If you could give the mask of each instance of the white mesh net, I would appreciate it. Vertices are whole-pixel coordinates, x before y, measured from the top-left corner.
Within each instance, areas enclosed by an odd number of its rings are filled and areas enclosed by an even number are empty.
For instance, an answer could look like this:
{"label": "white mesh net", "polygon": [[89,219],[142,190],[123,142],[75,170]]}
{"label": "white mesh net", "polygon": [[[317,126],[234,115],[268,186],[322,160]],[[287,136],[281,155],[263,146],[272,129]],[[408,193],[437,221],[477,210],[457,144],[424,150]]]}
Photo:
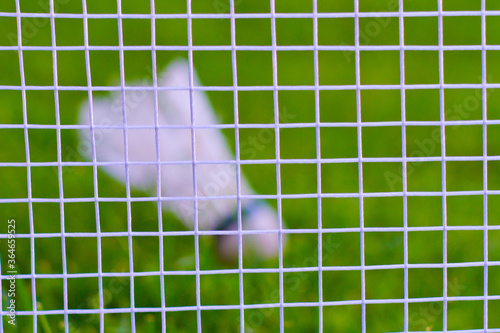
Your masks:
{"label": "white mesh net", "polygon": [[309,1],[179,0],[173,1],[17,0],[0,3],[0,139],[3,145],[0,163],[2,318],[0,332],[106,332],[110,331],[137,332],[282,332],[286,331],[365,332],[500,332],[500,100],[500,7],[495,1],[389,0]]}

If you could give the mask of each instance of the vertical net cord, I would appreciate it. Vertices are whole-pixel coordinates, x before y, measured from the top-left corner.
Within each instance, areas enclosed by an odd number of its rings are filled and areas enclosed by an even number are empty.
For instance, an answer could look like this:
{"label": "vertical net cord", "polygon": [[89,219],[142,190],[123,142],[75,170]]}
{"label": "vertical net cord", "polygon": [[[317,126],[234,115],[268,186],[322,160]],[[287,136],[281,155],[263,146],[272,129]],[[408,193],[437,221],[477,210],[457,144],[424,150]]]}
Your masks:
{"label": "vertical net cord", "polygon": [[[4,296],[0,297],[0,315],[3,319],[3,297]],[[0,323],[0,333],[3,333],[4,331],[4,326],[3,328],[4,320],[1,320]],[[0,295],[4,295],[3,289],[2,286],[3,282],[1,278],[0,281]],[[0,260],[0,275],[2,275],[2,260]],[[3,276],[2,277],[3,279]]]}
{"label": "vertical net cord", "polygon": [[365,268],[365,247],[364,242],[365,238],[364,223],[364,207],[363,184],[363,170],[362,131],[361,97],[360,52],[360,44],[359,9],[359,0],[354,0],[354,12],[355,44],[355,63],[356,89],[357,137],[358,159],[359,203],[360,225],[360,262],[361,284],[361,320],[362,332],[366,332],[366,313]]}
{"label": "vertical net cord", "polygon": [[233,101],[234,115],[235,137],[235,149],[236,171],[236,183],[237,205],[238,242],[238,263],[239,285],[240,317],[240,332],[245,332],[244,294],[243,257],[243,237],[242,232],[243,228],[242,223],[241,186],[241,175],[240,152],[239,143],[240,139],[239,134],[239,122],[238,81],[237,68],[236,35],[235,12],[235,5],[234,0],[230,0],[230,7],[231,43],[232,70],[233,88]]}
{"label": "vertical net cord", "polygon": [[482,61],[482,97],[483,143],[483,189],[484,193],[483,198],[483,224],[484,228],[483,233],[483,255],[484,265],[483,278],[484,284],[483,297],[484,295],[483,314],[484,320],[483,325],[484,331],[487,332],[489,324],[488,319],[488,272],[489,250],[488,231],[489,233],[488,224],[488,165],[487,132],[487,73],[487,64],[486,47],[487,43],[486,36],[486,0],[481,0],[481,37],[482,49],[481,53]]}
{"label": "vertical net cord", "polygon": [[[98,284],[100,331],[104,333],[104,307],[103,284],[102,259],[102,245],[100,221],[99,191],[98,182],[98,173],[95,136],[94,122],[93,113],[94,115],[93,102],[92,79],[90,62],[89,39],[88,17],[87,8],[87,4],[86,0],[82,0],[82,5],[84,37],[85,55],[87,86],[88,95],[89,115],[90,136],[92,157],[93,179],[94,201],[96,223],[97,257],[98,271]],[[68,327],[66,333],[70,332]]]}
{"label": "vertical net cord", "polygon": [[280,332],[284,333],[284,313],[283,260],[283,235],[282,214],[281,181],[281,169],[280,150],[279,107],[278,84],[278,70],[277,47],[275,0],[270,0],[271,28],[272,54],[273,86],[274,119],[275,141],[276,173],[277,195],[277,215],[279,223],[279,298],[280,320]]}
{"label": "vertical net cord", "polygon": [[53,69],[55,112],[57,144],[57,164],[59,193],[61,240],[62,263],[63,277],[63,298],[65,330],[68,330],[69,323],[68,318],[68,290],[67,271],[66,250],[65,227],[65,218],[63,181],[62,157],[61,128],[59,99],[58,66],[56,46],[57,46],[55,22],[54,14],[55,14],[54,0],[50,0],[49,4],[51,17],[50,17],[52,45]]}
{"label": "vertical net cord", "polygon": [[31,171],[31,164],[29,140],[27,107],[26,88],[25,72],[24,70],[23,41],[21,19],[21,15],[20,0],[16,0],[16,9],[18,48],[18,53],[20,70],[20,74],[22,97],[23,118],[23,122],[25,146],[27,177],[27,200],[29,213],[30,235],[30,251],[31,259],[30,257],[31,278],[32,305],[33,315],[33,327],[35,333],[37,330],[37,305],[36,290],[35,267],[35,239],[33,215]]}
{"label": "vertical net cord", "polygon": [[407,153],[406,120],[406,92],[404,87],[405,85],[405,48],[404,11],[404,0],[399,0],[399,40],[400,52],[400,80],[401,88],[400,92],[401,104],[401,123],[402,145],[402,164],[403,206],[403,238],[404,260],[404,330],[406,333],[409,329],[409,285],[408,256],[409,249],[408,246],[408,203],[407,160]]}
{"label": "vertical net cord", "polygon": [[157,173],[156,178],[157,211],[158,217],[159,253],[160,288],[161,298],[161,317],[162,331],[166,331],[166,307],[165,300],[166,296],[165,291],[165,280],[164,257],[163,217],[162,212],[162,200],[161,202],[162,188],[160,143],[159,134],[159,110],[158,87],[157,55],[156,50],[156,21],[155,0],[150,0],[151,20],[151,43],[152,69],[153,91],[154,118],[155,126],[155,138],[156,160],[156,169]]}
{"label": "vertical net cord", "polygon": [[438,32],[439,66],[439,75],[440,111],[440,124],[441,144],[442,184],[442,213],[443,235],[443,331],[447,330],[448,293],[447,290],[448,286],[447,257],[447,200],[446,171],[447,167],[446,162],[446,130],[445,123],[446,119],[445,115],[444,68],[444,59],[443,16],[443,0],[438,0]]}
{"label": "vertical net cord", "polygon": [[316,150],[317,166],[316,170],[317,174],[317,188],[318,240],[318,317],[318,325],[319,331],[323,331],[323,271],[322,267],[323,261],[323,249],[322,210],[322,198],[321,200],[322,187],[321,172],[322,174],[321,151],[321,135],[320,98],[319,68],[318,39],[319,32],[318,23],[318,7],[317,0],[312,0],[313,10],[313,34],[314,56],[314,89],[315,99],[316,145]]}
{"label": "vertical net cord", "polygon": [[188,50],[189,83],[190,115],[190,122],[192,153],[193,190],[194,226],[195,268],[196,282],[196,300],[197,322],[197,331],[202,333],[201,301],[200,272],[199,236],[198,213],[198,196],[196,170],[196,144],[195,125],[194,102],[194,74],[193,43],[192,10],[192,5],[191,0],[186,0],[187,6],[187,16]]}
{"label": "vertical net cord", "polygon": [[135,295],[134,272],[133,247],[132,224],[131,201],[130,171],[128,147],[126,101],[126,93],[125,88],[126,84],[125,79],[124,44],[123,33],[122,0],[117,0],[118,31],[119,45],[120,77],[121,97],[122,107],[124,142],[125,177],[126,183],[127,220],[129,260],[130,288],[130,303],[131,325],[131,332],[134,333],[136,331],[135,324]]}

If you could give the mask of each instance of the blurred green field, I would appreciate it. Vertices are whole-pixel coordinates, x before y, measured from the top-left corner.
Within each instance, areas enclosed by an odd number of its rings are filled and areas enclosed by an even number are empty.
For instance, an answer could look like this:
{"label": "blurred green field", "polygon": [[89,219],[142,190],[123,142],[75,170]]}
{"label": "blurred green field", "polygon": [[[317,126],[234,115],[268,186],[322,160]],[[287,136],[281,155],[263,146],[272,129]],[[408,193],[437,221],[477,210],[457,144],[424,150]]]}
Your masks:
{"label": "blurred green field", "polygon": [[[358,162],[332,163],[337,158],[358,158],[355,51],[319,50],[319,85],[351,87],[320,90],[320,156],[331,163],[323,163],[318,177],[316,164],[285,163],[281,165],[281,194],[333,194],[326,198],[282,199],[283,216],[289,229],[314,229],[309,233],[290,234],[283,258],[284,267],[318,267],[318,203],[320,199],[323,232],[322,266],[354,266],[349,270],[323,271],[321,292],[318,288],[318,271],[283,273],[284,303],[317,302],[322,291],[323,302],[361,300],[361,239],[359,231],[335,232],[336,228],[360,228],[360,200],[356,197],[339,197],[338,193],[359,193]],[[17,238],[17,263],[20,274],[36,273],[36,299],[42,310],[64,310],[63,279],[43,276],[63,273],[61,236],[61,218],[66,232],[74,235],[65,238],[67,274],[98,272],[98,245],[96,237],[72,237],[77,233],[96,233],[96,214],[94,201],[82,202],[33,202],[31,215],[34,230],[30,230],[30,209],[28,203],[0,203],[2,233],[6,233],[8,218],[17,220],[17,234],[41,233],[30,246],[29,238]],[[408,227],[437,227],[428,231],[408,231],[408,264],[443,264],[443,198],[438,194],[403,198],[402,162],[363,162],[363,192],[399,194],[363,198],[363,226],[371,228],[404,227],[405,201]],[[484,296],[484,259],[496,263],[488,268],[488,295],[500,295],[500,230],[487,230],[489,258],[484,258],[485,246],[483,194],[477,195],[449,195],[445,199],[447,226],[475,226],[475,230],[448,230],[446,236],[447,263],[477,263],[448,269],[448,296]],[[362,122],[386,122],[384,126],[364,126],[362,132],[362,157],[401,158],[403,147],[402,133],[401,122],[400,50],[359,52],[361,85],[392,85],[392,89],[363,89],[360,94]],[[4,46],[17,45],[16,18],[2,16],[1,12],[15,12],[15,1],[0,2],[0,141],[4,147],[0,156],[0,199],[28,198],[27,168],[4,163],[27,162],[23,127],[9,128],[4,124],[23,124],[22,91],[4,86],[21,86],[18,50],[4,50]],[[299,128],[280,128],[280,159],[317,159],[314,77],[315,52],[311,50],[277,52],[279,86],[310,86],[304,90],[278,90],[280,122],[310,124]],[[446,162],[446,191],[484,191],[483,146],[489,156],[500,156],[500,123],[487,125],[487,145],[483,141],[483,125],[446,125],[446,156],[465,156],[475,160]],[[440,94],[439,89],[406,89],[406,121],[432,121],[426,126],[406,125],[406,152],[408,157],[441,157]],[[59,190],[57,166],[32,166],[31,171],[31,194],[33,198],[95,198],[92,166],[63,166],[63,194]],[[78,108],[88,95],[87,91],[69,90],[63,86],[87,86],[85,51],[80,50],[58,50],[59,105],[61,125],[75,124]],[[365,266],[404,264],[404,232],[372,230],[363,233]],[[105,314],[106,332],[131,332],[129,277],[102,277],[105,309],[124,308],[123,313]],[[482,50],[448,50],[443,53],[445,84],[481,84]],[[236,54],[238,86],[273,86],[272,51],[238,50]],[[204,86],[233,86],[231,50],[193,52],[194,65]],[[203,274],[200,279],[201,305],[239,305],[239,274]],[[444,89],[445,120],[483,120],[481,89],[449,88]],[[238,92],[238,122],[246,124],[274,123],[273,90],[247,90]],[[404,299],[404,269],[371,269],[365,270],[365,299]],[[439,84],[439,51],[406,50],[404,64],[406,85]],[[481,16],[448,16],[443,18],[443,45],[481,45]],[[407,190],[411,192],[442,192],[442,161],[438,160],[407,163]],[[244,273],[244,304],[279,303],[279,273]],[[276,159],[275,129],[240,128],[241,159]],[[360,45],[399,45],[399,18],[359,18]],[[366,332],[395,332],[404,330],[404,304],[366,304]],[[194,236],[164,236],[164,270],[195,270]],[[443,297],[443,268],[409,268],[408,273],[408,298]],[[448,330],[483,329],[484,303],[478,300],[447,302]],[[313,46],[315,32],[312,18],[276,18],[276,44]],[[27,50],[23,51],[26,86],[54,86],[52,51]],[[192,20],[194,46],[231,45],[231,19],[203,19]],[[361,332],[361,304],[323,307],[324,332]],[[119,51],[90,50],[92,86],[114,86],[120,77]],[[409,303],[409,331],[443,331],[443,301]],[[355,18],[318,18],[318,45],[354,45]],[[129,273],[129,237],[101,237],[102,272]],[[272,46],[270,18],[239,18],[235,20],[236,45]],[[95,277],[68,278],[68,309],[99,309],[99,280]],[[28,124],[56,124],[54,89],[26,90]],[[195,275],[168,275],[164,277],[166,307],[197,305]],[[57,130],[32,128],[28,129],[30,162],[57,162]],[[438,45],[438,17],[405,17],[405,45]],[[157,272],[159,268],[159,237],[134,236],[132,242],[134,272]],[[242,171],[259,194],[277,195],[276,164],[242,164]],[[319,312],[317,307],[284,307],[285,332],[318,332]],[[156,19],[156,45],[188,46],[188,27],[186,19]],[[143,274],[133,280],[135,307],[161,307],[160,276]],[[239,332],[240,310],[212,310],[201,312],[203,332]],[[119,46],[117,18],[92,18],[88,20],[90,46]],[[151,82],[151,50],[124,51],[125,80]],[[127,203],[99,202],[101,232],[127,232]],[[280,327],[279,308],[244,310],[247,332],[278,332]],[[55,18],[57,46],[84,46],[84,27],[82,18]],[[23,46],[51,46],[51,31],[49,19],[23,17]],[[158,211],[154,202],[131,202],[132,231],[158,231]],[[150,19],[123,19],[123,39],[125,46],[152,45]],[[200,266],[202,270],[237,269],[239,263],[222,263],[217,257],[214,237],[200,236]],[[234,123],[233,91],[208,91],[208,95],[222,123]],[[166,312],[167,332],[194,332],[197,328],[196,311]],[[84,161],[76,130],[61,128],[62,161]],[[69,315],[70,332],[99,332],[99,315]],[[125,187],[99,171],[99,198],[125,198]],[[136,332],[161,332],[161,315],[157,312],[135,313]],[[17,279],[17,311],[33,310],[31,279]],[[192,1],[192,13],[229,13],[228,0]],[[276,13],[312,13],[313,1],[276,0]],[[500,83],[500,50],[487,50],[486,55],[487,83]],[[38,315],[38,332],[64,332],[64,315]],[[269,1],[234,0],[236,13],[269,13]],[[358,0],[360,12],[399,10],[394,0]],[[354,12],[354,1],[318,0],[318,12]],[[500,120],[500,89],[487,89],[487,120]],[[486,44],[500,45],[500,15],[486,18]],[[500,191],[500,160],[487,162],[487,190]],[[488,194],[488,225],[500,226],[500,194]],[[150,14],[150,1],[122,0],[122,13]],[[184,0],[156,1],[156,13],[186,13]],[[3,317],[4,332],[32,332],[32,316],[17,315],[17,331]],[[481,10],[481,1],[449,0],[443,3],[444,10]],[[87,13],[117,13],[116,2],[88,0]],[[404,0],[405,11],[437,11],[437,1]],[[177,57],[188,58],[188,51],[156,51],[159,71]],[[500,299],[488,301],[489,328],[500,328]],[[81,1],[56,0],[58,13],[82,13]],[[188,230],[171,213],[163,212],[163,231]],[[21,1],[22,12],[45,13],[49,2]],[[246,257],[244,268],[278,268],[278,260],[262,262]],[[2,274],[6,274],[6,241],[1,239]],[[234,151],[234,128],[223,130]],[[500,10],[499,4],[486,0],[487,10]],[[7,301],[7,281],[3,281],[3,308]],[[146,193],[132,191],[132,197],[146,197]],[[94,96],[109,95],[102,90]]]}

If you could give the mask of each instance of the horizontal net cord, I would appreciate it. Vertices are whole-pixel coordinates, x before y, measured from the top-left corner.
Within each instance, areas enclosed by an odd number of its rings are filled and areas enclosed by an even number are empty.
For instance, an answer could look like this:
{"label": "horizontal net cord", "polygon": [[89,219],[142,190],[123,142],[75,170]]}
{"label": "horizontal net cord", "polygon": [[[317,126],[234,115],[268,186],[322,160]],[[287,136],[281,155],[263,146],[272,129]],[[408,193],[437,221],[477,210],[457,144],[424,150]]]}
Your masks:
{"label": "horizontal net cord", "polygon": [[[16,46],[0,46],[0,51],[16,51],[20,50],[29,52],[34,51],[97,51],[179,51],[242,51],[257,51],[261,52],[278,51],[325,51],[349,52],[360,51],[428,51],[476,51],[489,50],[496,51],[500,50],[500,45],[445,45],[441,46],[437,45],[407,45],[403,46],[397,45],[362,45],[358,46],[352,45],[320,45],[316,46],[310,45],[279,45],[275,46],[259,45],[239,45],[235,46],[227,45],[216,45],[212,46],[196,45],[192,46],[172,45],[158,45],[154,46],[142,45],[106,46],[24,46],[20,47]],[[176,88],[171,90],[186,90],[189,88]]]}
{"label": "horizontal net cord", "polygon": [[186,13],[165,13],[143,14],[136,14],[122,13],[118,14],[108,13],[88,13],[84,14],[72,13],[36,13],[22,12],[18,13],[12,12],[0,12],[0,17],[18,17],[63,18],[108,19],[217,19],[221,18],[230,19],[263,18],[351,18],[357,17],[362,18],[395,17],[444,17],[467,16],[500,16],[500,10],[492,10],[448,11],[394,11],[366,12],[362,11],[356,12],[337,12],[297,13],[282,13],[278,12],[268,13]]}
{"label": "horizontal net cord", "polygon": [[[206,270],[202,269],[198,270],[155,271],[141,272],[122,272],[82,273],[52,274],[22,274],[16,275],[16,279],[25,279],[27,280],[35,278],[51,279],[74,278],[118,277],[158,276],[162,275],[175,276],[188,275],[192,276],[199,275],[222,275],[243,273],[247,274],[285,273],[315,272],[322,271],[355,271],[359,272],[363,270],[375,271],[384,270],[424,269],[466,268],[467,267],[484,267],[485,263],[481,261],[479,262],[447,263],[445,264],[401,264],[379,265],[351,266],[329,266],[269,268],[256,268],[228,269]],[[500,261],[487,261],[487,266],[490,267],[500,266]],[[0,275],[0,280],[10,280],[13,275]],[[500,295],[492,295],[496,297],[500,297]]]}
{"label": "horizontal net cord", "polygon": [[[318,302],[286,302],[282,303],[254,304],[232,305],[207,305],[193,306],[171,307],[137,307],[133,310],[137,312],[161,312],[184,311],[209,310],[233,310],[242,308],[247,309],[257,309],[287,307],[317,307],[321,304]],[[450,296],[445,298],[441,297],[398,299],[368,299],[364,300],[336,301],[322,301],[321,306],[328,306],[355,305],[368,304],[401,304],[405,302],[414,303],[442,302],[447,300],[452,301],[478,301],[499,300],[500,296]],[[54,315],[67,313],[70,314],[88,314],[111,313],[130,313],[130,308],[105,308],[101,310],[97,309],[78,309],[58,310],[19,311],[16,312],[17,315],[32,315],[36,313],[38,315]],[[500,332],[500,329],[488,329],[488,332]],[[8,314],[8,311],[2,311],[1,314]],[[477,332],[485,332],[484,328],[483,330],[477,330]],[[456,332],[454,331],[446,331],[449,332]]]}
{"label": "horizontal net cord", "polygon": [[[299,128],[327,128],[350,127],[399,127],[403,125],[408,126],[439,126],[443,124],[447,126],[494,125],[500,125],[500,120],[492,119],[488,120],[457,120],[435,121],[430,120],[426,121],[374,121],[357,123],[351,122],[331,122],[309,123],[281,123],[277,124],[259,123],[217,124],[183,125],[129,125],[125,126],[115,125],[83,125],[63,124],[59,125],[37,124],[0,124],[0,129],[22,129],[26,128],[31,129],[63,129],[61,130],[79,129],[151,129],[234,129],[238,128],[243,129],[276,129]],[[320,159],[322,161],[329,159]],[[195,162],[203,162],[198,160]]]}
{"label": "horizontal net cord", "polygon": [[[414,197],[432,197],[455,196],[469,196],[500,195],[500,190],[478,190],[476,191],[459,191],[453,192],[449,191],[441,192],[378,192],[348,193],[294,194],[268,195],[251,195],[229,196],[182,197],[161,197],[159,201],[178,201],[209,200],[242,199],[290,199],[313,198],[358,198],[381,197],[401,197],[405,196]],[[133,202],[158,201],[158,197],[136,197],[124,198],[109,197],[87,198],[30,198],[30,202],[36,203],[51,202],[66,202],[70,203],[79,202]],[[0,203],[17,203],[28,202],[28,198],[17,198],[9,199],[1,198]]]}
{"label": "horizontal net cord", "polygon": [[11,90],[28,91],[32,90],[41,91],[83,91],[87,92],[92,91],[158,91],[166,90],[177,91],[227,91],[231,92],[242,91],[313,91],[317,90],[322,91],[330,91],[387,90],[399,90],[404,89],[408,90],[453,89],[481,89],[485,88],[496,89],[500,88],[500,83],[487,83],[483,84],[477,83],[446,83],[442,84],[422,84],[400,85],[396,84],[376,85],[318,85],[317,87],[308,85],[296,85],[290,86],[286,85],[268,86],[208,86],[193,86],[192,88],[182,87],[159,87],[137,86],[93,86],[89,87],[85,86],[37,86],[27,85],[23,86],[11,85],[0,85],[0,91],[5,90]]}
{"label": "horizontal net cord", "polygon": [[431,157],[403,157],[378,158],[374,157],[360,158],[350,158],[322,159],[318,160],[314,159],[292,159],[270,160],[269,159],[257,160],[223,161],[199,161],[195,162],[187,161],[162,161],[158,162],[136,161],[96,162],[36,162],[26,163],[22,162],[0,163],[0,167],[38,167],[63,166],[69,167],[80,166],[85,166],[90,167],[94,165],[99,166],[107,166],[116,165],[120,166],[149,165],[209,165],[213,164],[230,165],[239,164],[237,165],[272,164],[280,163],[285,165],[290,164],[314,164],[318,163],[327,164],[353,164],[361,162],[364,163],[385,163],[420,162],[426,162],[481,161],[496,161],[500,160],[500,156],[487,156],[486,158],[479,156],[447,156],[445,157],[433,156]]}

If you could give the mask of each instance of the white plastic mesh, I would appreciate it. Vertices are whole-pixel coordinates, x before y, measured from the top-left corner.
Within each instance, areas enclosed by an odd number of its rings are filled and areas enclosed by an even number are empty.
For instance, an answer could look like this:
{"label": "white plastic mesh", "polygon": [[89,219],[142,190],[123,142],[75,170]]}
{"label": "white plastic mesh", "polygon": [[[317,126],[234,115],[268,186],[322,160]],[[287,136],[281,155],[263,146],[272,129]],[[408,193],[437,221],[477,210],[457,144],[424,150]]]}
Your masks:
{"label": "white plastic mesh", "polygon": [[[151,0],[151,14],[122,13],[122,1],[117,0],[117,13],[100,14],[87,12],[87,2],[82,0],[82,13],[56,12],[57,0],[50,0],[50,12],[35,13],[22,11],[21,0],[16,0],[16,11],[0,13],[0,18],[15,18],[17,25],[16,45],[0,45],[0,52],[17,51],[20,74],[20,84],[0,85],[0,91],[20,92],[22,96],[22,124],[0,123],[0,129],[19,129],[24,131],[26,162],[2,161],[0,168],[27,168],[27,197],[0,198],[0,205],[26,202],[29,209],[29,221],[16,223],[29,223],[29,233],[17,233],[17,239],[29,239],[31,273],[18,272],[16,279],[30,281],[32,310],[17,310],[17,317],[32,316],[33,332],[44,330],[41,317],[62,314],[65,332],[79,331],[71,323],[71,315],[94,314],[99,316],[99,328],[102,333],[107,329],[106,314],[130,314],[129,330],[136,333],[136,315],[142,313],[160,313],[162,331],[167,330],[169,312],[195,311],[197,332],[202,332],[205,310],[239,310],[239,327],[233,327],[234,331],[251,332],[260,330],[251,324],[246,309],[279,309],[279,328],[282,333],[295,327],[287,327],[286,308],[318,308],[318,315],[311,327],[318,327],[320,331],[332,331],[336,327],[325,326],[325,309],[351,305],[359,305],[360,331],[375,332],[370,326],[367,307],[374,304],[400,304],[403,308],[402,331],[411,332],[415,318],[443,317],[441,331],[449,331],[448,308],[449,303],[477,301],[482,303],[481,327],[465,328],[461,332],[500,332],[500,328],[489,323],[498,316],[489,309],[493,301],[500,301],[500,295],[490,293],[488,289],[498,290],[498,283],[489,271],[500,264],[491,253],[490,232],[500,230],[500,226],[488,222],[489,197],[500,194],[500,190],[488,188],[489,162],[499,161],[500,157],[488,153],[488,128],[500,122],[487,116],[487,98],[490,89],[500,88],[500,83],[488,81],[487,52],[500,50],[500,46],[486,43],[486,18],[500,16],[500,11],[487,10],[486,0],[481,0],[481,10],[444,11],[442,1],[437,1],[437,11],[404,11],[406,1],[401,0],[387,3],[387,11],[373,12],[360,10],[360,0],[353,0],[353,12],[323,12],[318,9],[318,1],[312,1],[312,12],[294,13],[276,12],[275,0],[270,0],[268,13],[239,13],[236,8],[242,1],[230,0],[227,4],[227,12],[193,13],[191,0],[186,1],[186,13],[155,13],[155,1]],[[157,100],[158,92],[167,88],[158,86],[157,54],[161,51],[185,51],[192,74],[195,66],[193,52],[230,51],[232,66],[232,85],[194,86],[192,76],[189,87],[180,87],[191,91],[230,92],[234,93],[234,123],[204,126],[234,131],[236,160],[224,162],[236,164],[239,178],[241,166],[256,164],[276,165],[276,194],[255,195],[251,197],[277,201],[277,214],[282,221],[283,214],[282,201],[289,199],[317,199],[317,228],[281,229],[281,234],[317,234],[318,255],[304,267],[287,267],[284,263],[284,248],[280,248],[278,266],[274,268],[244,268],[242,247],[243,236],[252,232],[241,229],[241,210],[238,217],[240,225],[237,231],[240,249],[237,268],[227,269],[201,269],[199,237],[221,233],[216,231],[199,230],[196,222],[193,231],[133,231],[131,205],[136,202],[151,201],[158,203],[158,230],[164,230],[161,201],[180,198],[162,198],[160,188],[152,199],[132,196],[130,184],[126,183],[126,196],[121,198],[99,196],[98,167],[112,163],[96,162],[94,141],[93,161],[65,161],[60,131],[83,128],[76,124],[63,124],[60,118],[59,93],[67,91],[86,91],[91,103],[95,93],[101,91],[153,91]],[[399,84],[363,84],[361,57],[363,51],[399,51]],[[362,121],[362,92],[375,90],[400,91],[401,121]],[[272,53],[272,85],[238,85],[237,51],[266,51]],[[278,81],[280,51],[310,51],[313,55],[314,81],[312,85],[280,85]],[[398,264],[366,265],[367,248],[365,238],[372,232],[403,234],[403,262]],[[445,78],[445,51],[477,51],[481,53],[481,80],[475,83],[448,83]],[[352,51],[355,71],[355,84],[322,84],[319,56],[322,51]],[[239,303],[232,305],[205,305],[201,299],[201,277],[208,275],[223,275],[238,274]],[[240,115],[238,93],[247,91],[269,91],[273,93],[274,119],[270,124],[248,124],[239,122]],[[400,128],[402,143],[401,157],[365,157],[362,132],[367,128]],[[360,265],[325,265],[325,234],[354,233],[360,238]],[[396,227],[365,226],[365,199],[397,196],[403,202],[403,225]],[[315,122],[281,123],[279,95],[283,91],[309,91],[314,93]],[[447,156],[445,134],[449,126],[482,126],[482,154],[477,156]],[[450,231],[474,231],[483,233],[483,260],[463,262],[448,262],[448,235]],[[338,122],[323,122],[320,94],[324,91],[353,91],[356,96],[356,121]],[[359,198],[359,227],[325,228],[322,202],[325,198]],[[66,240],[72,237],[84,237],[97,240],[97,271],[86,273],[68,273]],[[194,235],[195,270],[164,270],[164,236],[183,236]],[[481,119],[446,119],[445,92],[449,89],[475,89],[480,91]],[[444,17],[478,17],[481,21],[481,43],[476,45],[448,45],[444,43],[443,22]],[[241,129],[273,129],[275,134],[275,159],[241,159],[240,134]],[[316,158],[281,158],[281,129],[306,128],[315,129]],[[357,156],[337,158],[322,157],[321,130],[325,128],[351,128],[356,130]],[[448,197],[481,197],[483,202],[483,224],[472,226],[448,226]],[[244,278],[247,273],[279,273],[278,301],[255,303],[245,302]],[[442,262],[412,263],[409,257],[409,234],[442,231]],[[230,20],[231,38],[230,45],[197,46],[193,41],[193,23],[195,19],[226,19]],[[407,83],[407,73],[416,69],[406,67],[405,53],[409,51],[429,51],[438,53],[438,83]],[[360,273],[360,298],[350,300],[325,300],[323,292],[330,281],[324,278],[324,272],[356,271]],[[330,163],[357,165],[358,188],[356,192],[326,193],[322,186],[322,170]],[[92,64],[90,52],[99,50],[119,51],[120,85],[110,86],[92,85]],[[408,200],[413,197],[438,197],[442,199],[442,226],[409,226]],[[310,272],[318,273],[318,301],[298,302],[285,301],[284,274]],[[402,167],[401,190],[366,190],[366,167],[367,163],[399,163]],[[311,193],[282,193],[282,165],[307,164],[315,167],[317,190]],[[449,190],[447,162],[482,162],[482,190]],[[407,92],[411,90],[427,90],[439,93],[440,120],[407,120]],[[311,45],[279,45],[276,19],[307,18],[313,21],[313,41]],[[354,45],[320,45],[318,19],[350,18],[354,20]],[[404,281],[402,297],[378,299],[368,297],[375,285],[366,283],[367,271],[402,271]],[[84,51],[87,85],[59,85],[58,56],[61,51]],[[127,86],[125,56],[126,51],[149,51],[152,57],[152,85],[145,87]],[[70,166],[93,167],[94,197],[64,197],[63,168]],[[130,272],[107,272],[103,270],[101,241],[113,237],[127,237]],[[409,269],[442,269],[441,296],[427,297],[411,297],[409,291]],[[405,45],[405,19],[422,17],[436,18],[438,23],[438,45]],[[25,53],[29,51],[45,51],[51,53],[53,64],[53,85],[30,85],[25,70]],[[134,272],[134,236],[159,236],[159,271]],[[236,19],[265,19],[270,21],[271,45],[238,45],[236,41]],[[95,203],[96,232],[66,232],[64,219],[66,203]],[[441,190],[408,190],[409,163],[440,162]],[[29,123],[26,93],[32,91],[54,91],[55,124]],[[61,239],[62,274],[46,274],[36,267],[35,242],[44,238]],[[98,307],[89,309],[73,308],[69,304],[68,280],[93,277],[98,279]],[[195,276],[196,304],[189,306],[167,306],[165,299],[165,289],[175,289],[176,285],[165,285],[164,276]],[[32,162],[31,157],[29,129],[48,129],[57,131],[57,161]],[[407,129],[409,127],[434,126],[439,128],[439,140],[433,144],[441,149],[427,155],[407,150]],[[467,282],[481,285],[482,295],[459,295],[449,283],[448,268],[481,268],[483,280]],[[60,205],[61,233],[35,233],[33,203],[55,203]],[[135,305],[134,279],[145,276],[160,276],[161,307],[140,307]],[[102,202],[125,202],[127,206],[127,231],[119,232],[102,231],[99,210]],[[187,21],[187,45],[156,45],[156,21],[182,19]],[[40,198],[33,195],[32,170],[38,167],[57,167],[59,198]],[[106,308],[104,278],[130,277],[130,306],[126,308]],[[360,20],[371,18],[375,36],[386,18],[398,21],[399,45],[372,45],[363,42],[362,38],[371,38],[371,32],[360,28]],[[118,45],[89,45],[89,20],[117,19],[118,25]],[[63,18],[84,20],[84,46],[60,46],[57,39],[55,21]],[[36,289],[40,279],[62,279],[62,308],[46,310],[37,307],[37,298],[44,290]],[[46,46],[23,45],[24,19],[50,20],[51,44]],[[125,19],[150,20],[152,45],[125,45],[123,23]],[[412,310],[413,303],[440,303],[441,308],[427,317]],[[0,332],[10,332],[11,328],[4,318]],[[3,297],[2,314],[6,319],[9,313]],[[213,197],[198,198],[196,185],[193,197],[200,200],[217,200]],[[191,130],[195,142],[194,119],[192,114],[192,125],[183,127]],[[2,280],[9,280],[3,261]],[[196,164],[196,148],[193,142],[192,162]],[[2,230],[1,238],[7,239],[8,234]],[[94,126],[94,132],[107,126]],[[158,167],[157,178],[159,183],[161,175]],[[1,293],[6,293],[4,282]],[[216,8],[222,4],[214,2]]]}

